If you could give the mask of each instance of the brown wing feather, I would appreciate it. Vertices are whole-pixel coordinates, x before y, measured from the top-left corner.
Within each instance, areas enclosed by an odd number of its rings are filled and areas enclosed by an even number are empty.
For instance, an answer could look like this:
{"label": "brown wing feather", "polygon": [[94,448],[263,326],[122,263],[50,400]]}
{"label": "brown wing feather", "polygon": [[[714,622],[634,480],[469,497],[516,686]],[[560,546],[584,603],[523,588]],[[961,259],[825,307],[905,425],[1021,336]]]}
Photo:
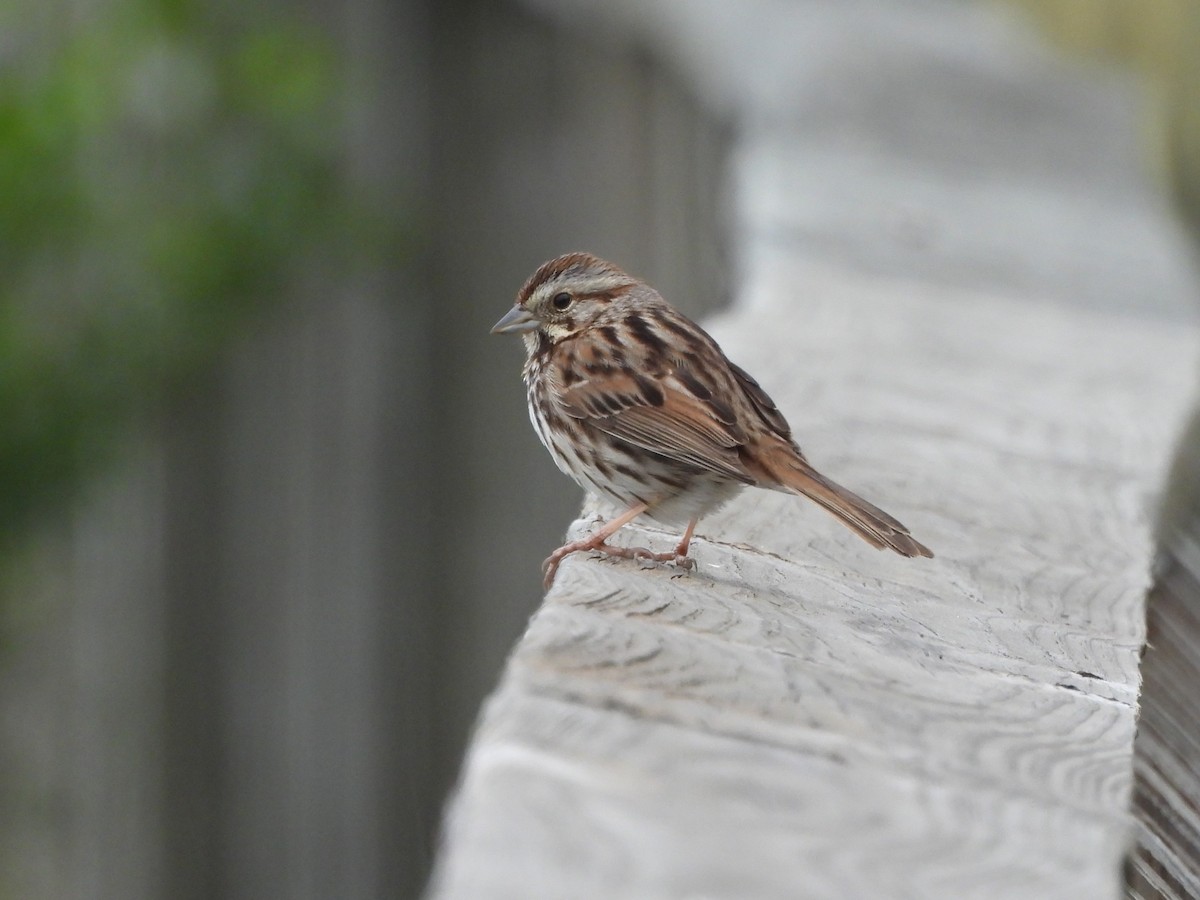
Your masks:
{"label": "brown wing feather", "polygon": [[792,438],[790,426],[771,398],[755,379],[744,370],[726,358],[728,364],[735,377],[738,384],[769,428],[781,437],[791,442]]}
{"label": "brown wing feather", "polygon": [[816,502],[834,515],[866,541],[879,549],[888,548],[905,557],[933,557],[933,552],[912,537],[907,527],[894,518],[866,500],[817,472],[803,461],[786,460],[775,469],[780,483]]}
{"label": "brown wing feather", "polygon": [[[565,414],[586,421],[605,433],[668,458],[673,459],[747,483],[755,483],[737,452],[748,440],[730,407],[716,398],[729,392],[709,385],[689,367],[679,364],[667,368],[642,358],[638,347],[625,347],[620,364],[601,362],[595,359],[562,359],[563,366],[588,373],[584,379],[562,389],[557,397]],[[581,346],[580,355],[589,353]]]}

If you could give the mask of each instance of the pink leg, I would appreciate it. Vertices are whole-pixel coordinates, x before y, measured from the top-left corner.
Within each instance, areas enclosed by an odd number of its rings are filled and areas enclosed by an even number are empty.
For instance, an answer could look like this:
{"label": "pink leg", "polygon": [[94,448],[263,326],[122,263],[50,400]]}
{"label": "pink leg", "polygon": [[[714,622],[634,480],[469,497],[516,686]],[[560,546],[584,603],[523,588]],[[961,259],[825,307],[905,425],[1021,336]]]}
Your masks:
{"label": "pink leg", "polygon": [[596,550],[613,555],[629,555],[625,548],[611,547],[604,542],[623,526],[634,519],[648,508],[648,504],[641,502],[607,523],[587,538],[566,544],[554,551],[543,563],[542,568],[544,576],[543,587],[548,590],[553,580],[561,560],[571,553],[583,550]]}
{"label": "pink leg", "polygon": [[633,507],[607,523],[587,538],[566,544],[555,551],[544,561],[542,566],[544,577],[543,588],[549,590],[561,560],[571,553],[584,550],[595,550],[614,557],[650,560],[662,562],[672,562],[685,569],[693,569],[696,563],[686,556],[698,519],[692,519],[674,552],[656,553],[642,547],[626,548],[606,544],[607,539],[647,509],[649,504],[642,503]]}
{"label": "pink leg", "polygon": [[[691,540],[699,518],[697,517],[691,519],[680,541],[675,550],[675,554],[678,560],[686,559]],[[688,568],[694,567],[694,563],[691,563]]]}
{"label": "pink leg", "polygon": [[674,557],[671,561],[684,571],[689,571],[695,568],[695,561],[686,555],[699,518],[692,518],[689,523],[683,535],[674,552]]}

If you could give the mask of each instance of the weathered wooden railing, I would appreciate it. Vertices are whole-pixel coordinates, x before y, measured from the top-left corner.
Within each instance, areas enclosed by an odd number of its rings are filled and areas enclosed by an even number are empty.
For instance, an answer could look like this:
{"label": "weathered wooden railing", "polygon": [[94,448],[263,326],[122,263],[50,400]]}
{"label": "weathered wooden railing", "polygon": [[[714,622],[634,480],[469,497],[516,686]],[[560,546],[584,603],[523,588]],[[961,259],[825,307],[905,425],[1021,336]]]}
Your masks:
{"label": "weathered wooden railing", "polygon": [[[730,356],[751,368],[785,410],[814,463],[899,516],[938,556],[916,562],[874,552],[815,509],[787,496],[752,491],[701,525],[693,576],[580,556],[567,560],[484,711],[448,819],[432,897],[1116,898],[1129,835],[1131,766],[1155,512],[1195,380],[1196,330],[1185,314],[1198,289],[1174,224],[1141,174],[1128,99],[1111,85],[1100,89],[976,9],[946,3],[899,10],[864,4],[852,30],[821,6],[739,5],[706,21],[694,7],[674,53],[720,86],[743,117],[735,179],[743,280],[733,312],[710,324]],[[636,531],[625,539],[667,544],[668,536]],[[646,28],[614,12],[610,27]]]}

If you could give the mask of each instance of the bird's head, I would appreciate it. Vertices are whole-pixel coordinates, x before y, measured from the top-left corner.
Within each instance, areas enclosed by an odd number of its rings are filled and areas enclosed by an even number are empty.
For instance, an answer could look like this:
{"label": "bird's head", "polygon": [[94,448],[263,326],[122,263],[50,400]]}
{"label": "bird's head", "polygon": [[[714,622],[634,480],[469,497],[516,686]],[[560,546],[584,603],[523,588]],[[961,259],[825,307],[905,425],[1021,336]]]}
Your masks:
{"label": "bird's head", "polygon": [[605,315],[615,303],[634,296],[640,283],[615,265],[588,253],[573,252],[549,261],[540,266],[521,288],[514,306],[491,330],[493,334],[521,333],[531,354],[539,346],[553,345],[576,335]]}

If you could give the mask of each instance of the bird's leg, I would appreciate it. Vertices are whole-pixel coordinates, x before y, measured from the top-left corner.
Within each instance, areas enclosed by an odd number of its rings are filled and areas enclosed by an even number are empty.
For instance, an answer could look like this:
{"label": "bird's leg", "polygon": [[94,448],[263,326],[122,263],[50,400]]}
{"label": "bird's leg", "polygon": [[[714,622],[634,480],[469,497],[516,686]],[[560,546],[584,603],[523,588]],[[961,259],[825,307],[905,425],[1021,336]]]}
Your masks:
{"label": "bird's leg", "polygon": [[552,553],[543,563],[542,570],[544,575],[543,586],[547,591],[553,581],[558,567],[562,559],[574,552],[586,550],[596,550],[610,555],[628,558],[633,556],[634,552],[625,548],[610,546],[606,542],[614,533],[646,510],[650,504],[640,503],[608,522],[587,538],[565,544]]}
{"label": "bird's leg", "polygon": [[675,549],[675,557],[673,561],[676,565],[686,570],[690,570],[695,568],[695,561],[688,556],[688,552],[691,540],[698,521],[698,517],[693,517],[689,522],[687,527],[679,543]]}
{"label": "bird's leg", "polygon": [[687,555],[699,517],[692,518],[674,551],[656,553],[644,547],[623,547],[607,544],[607,539],[620,529],[649,508],[649,503],[640,503],[608,522],[587,538],[566,544],[555,551],[543,563],[542,569],[544,575],[543,588],[549,590],[561,560],[571,553],[582,551],[597,551],[613,557],[671,563],[686,571],[694,570],[696,563]]}
{"label": "bird's leg", "polygon": [[656,561],[672,563],[684,571],[689,571],[695,569],[696,565],[694,560],[687,555],[691,540],[699,517],[694,517],[689,522],[685,531],[673,552],[661,553],[655,553],[639,548],[634,551],[638,559],[651,559]]}

